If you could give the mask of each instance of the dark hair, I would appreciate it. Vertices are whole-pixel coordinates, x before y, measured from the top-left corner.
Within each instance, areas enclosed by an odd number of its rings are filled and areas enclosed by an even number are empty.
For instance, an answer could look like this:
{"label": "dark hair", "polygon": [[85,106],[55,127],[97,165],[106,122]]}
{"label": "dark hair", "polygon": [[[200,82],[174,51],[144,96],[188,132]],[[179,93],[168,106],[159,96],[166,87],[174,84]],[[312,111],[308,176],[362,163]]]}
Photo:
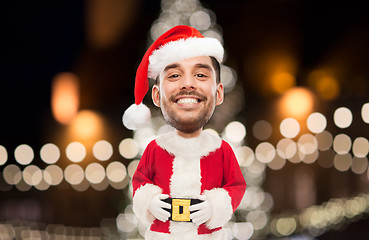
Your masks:
{"label": "dark hair", "polygon": [[[216,82],[217,84],[221,82],[220,75],[220,65],[218,61],[217,61],[215,57],[210,56],[213,67],[215,71]],[[159,81],[160,74],[156,77],[155,82],[156,85],[157,83],[158,85]]]}
{"label": "dark hair", "polygon": [[214,69],[215,69],[216,81],[217,84],[220,83],[221,79],[220,78],[220,65],[218,61],[217,62],[216,58],[211,56],[211,58],[210,56]]}

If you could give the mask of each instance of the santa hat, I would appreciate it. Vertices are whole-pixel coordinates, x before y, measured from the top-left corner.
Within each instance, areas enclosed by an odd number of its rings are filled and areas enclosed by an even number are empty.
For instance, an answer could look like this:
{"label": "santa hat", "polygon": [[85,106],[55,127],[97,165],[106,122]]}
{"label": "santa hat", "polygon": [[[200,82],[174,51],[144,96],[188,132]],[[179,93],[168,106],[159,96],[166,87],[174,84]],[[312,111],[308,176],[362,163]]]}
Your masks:
{"label": "santa hat", "polygon": [[146,125],[150,117],[150,110],[142,102],[149,88],[149,83],[148,78],[155,79],[166,66],[173,63],[193,57],[200,56],[211,56],[217,59],[218,62],[222,62],[223,58],[224,50],[221,44],[217,39],[205,37],[196,29],[192,27],[183,25],[174,27],[163,34],[148,48],[138,68],[136,73],[134,93],[135,99],[135,104],[132,104],[125,112],[122,119],[125,126],[129,129],[134,130],[143,126]]}

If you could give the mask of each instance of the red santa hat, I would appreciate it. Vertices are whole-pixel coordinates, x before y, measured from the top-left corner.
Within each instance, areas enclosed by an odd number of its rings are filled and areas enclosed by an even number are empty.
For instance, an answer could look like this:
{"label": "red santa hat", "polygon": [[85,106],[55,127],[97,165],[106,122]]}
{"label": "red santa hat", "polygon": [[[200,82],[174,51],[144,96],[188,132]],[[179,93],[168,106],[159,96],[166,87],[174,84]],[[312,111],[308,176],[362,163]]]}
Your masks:
{"label": "red santa hat", "polygon": [[136,73],[134,93],[135,101],[125,112],[122,119],[125,126],[129,129],[134,130],[143,126],[146,125],[150,117],[150,110],[142,102],[149,89],[149,83],[148,78],[156,79],[159,74],[167,65],[196,56],[211,56],[217,59],[218,63],[223,61],[224,50],[221,44],[217,39],[205,37],[196,29],[192,27],[183,25],[178,26],[174,27],[163,34],[148,48],[138,68]]}

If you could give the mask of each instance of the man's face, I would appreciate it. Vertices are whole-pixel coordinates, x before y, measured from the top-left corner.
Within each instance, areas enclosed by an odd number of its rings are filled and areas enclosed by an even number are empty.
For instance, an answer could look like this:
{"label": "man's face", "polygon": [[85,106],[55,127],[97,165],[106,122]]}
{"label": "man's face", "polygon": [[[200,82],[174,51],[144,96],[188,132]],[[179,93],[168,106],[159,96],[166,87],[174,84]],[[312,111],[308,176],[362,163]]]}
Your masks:
{"label": "man's face", "polygon": [[187,59],[169,65],[159,74],[159,86],[155,85],[152,91],[152,97],[155,105],[160,107],[164,118],[167,122],[178,130],[185,133],[192,133],[202,128],[210,119],[216,106],[222,103],[224,94],[222,83],[216,83],[215,71],[209,56],[201,56]]}

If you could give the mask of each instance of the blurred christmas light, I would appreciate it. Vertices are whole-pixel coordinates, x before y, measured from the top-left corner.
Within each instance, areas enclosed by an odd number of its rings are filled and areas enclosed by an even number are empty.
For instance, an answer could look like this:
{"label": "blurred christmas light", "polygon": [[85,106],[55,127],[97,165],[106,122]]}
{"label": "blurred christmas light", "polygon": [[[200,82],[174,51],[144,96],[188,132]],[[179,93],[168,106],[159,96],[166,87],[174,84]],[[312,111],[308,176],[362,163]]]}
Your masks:
{"label": "blurred christmas light", "polygon": [[246,135],[246,130],[245,126],[241,123],[237,121],[233,121],[228,124],[227,125],[224,131],[224,137],[228,140],[234,143],[238,143],[242,142]]}
{"label": "blurred christmas light", "polygon": [[119,152],[121,155],[123,157],[127,159],[131,159],[135,158],[138,154],[139,152],[139,148],[138,144],[135,140],[130,138],[126,138],[121,141],[119,145]]}
{"label": "blurred christmas light", "polygon": [[296,86],[296,80],[294,76],[290,73],[286,71],[277,71],[279,72],[275,72],[271,77],[270,84],[270,86],[275,93],[282,94],[286,92],[290,89]]}
{"label": "blurred christmas light", "polygon": [[368,155],[369,151],[369,142],[366,138],[362,137],[359,137],[354,140],[352,148],[353,155],[359,158],[362,158]]}
{"label": "blurred christmas light", "polygon": [[352,158],[351,154],[347,153],[345,154],[337,154],[334,159],[334,167],[339,171],[344,172],[350,169],[350,168],[352,164]]}
{"label": "blurred christmas light", "polygon": [[333,77],[333,74],[326,70],[318,70],[311,72],[308,78],[309,85],[310,85],[312,89],[314,89],[321,98],[325,100],[333,100],[337,98],[339,96],[340,92],[340,85],[336,78]]}
{"label": "blurred christmas light", "polygon": [[283,120],[282,121],[280,125],[280,131],[282,135],[283,136],[287,138],[293,138],[297,136],[299,134],[300,130],[300,126],[297,120],[292,118],[287,118]]}
{"label": "blurred christmas light", "polygon": [[352,113],[348,108],[344,107],[341,107],[337,109],[336,110],[334,113],[334,121],[337,127],[342,128],[348,128],[352,123],[353,118]]}
{"label": "blurred christmas light", "polygon": [[71,164],[67,166],[64,171],[65,180],[72,185],[77,185],[81,183],[85,179],[84,176],[84,171],[81,166],[80,166],[76,164]]}
{"label": "blurred christmas light", "polygon": [[274,147],[271,143],[266,142],[262,142],[256,147],[255,152],[256,159],[263,163],[267,163],[272,161],[276,155],[276,151]]}
{"label": "blurred christmas light", "polygon": [[301,119],[305,117],[312,112],[314,103],[314,98],[312,93],[308,89],[300,87],[294,87],[296,88],[292,88],[285,93],[282,97],[279,104],[280,106],[280,110],[285,117],[291,117],[297,119]]}
{"label": "blurred christmas light", "polygon": [[127,175],[127,171],[125,165],[120,162],[115,161],[110,163],[109,164],[106,169],[106,173],[109,180],[116,183],[122,182],[126,177]]}
{"label": "blurred christmas light", "polygon": [[316,112],[311,114],[310,114],[308,118],[307,119],[307,126],[309,130],[313,133],[320,133],[324,131],[327,125],[327,121],[324,115],[320,113]]}
{"label": "blurred christmas light", "polygon": [[0,145],[0,166],[5,164],[6,163],[8,158],[8,154],[6,149],[5,147]]}
{"label": "blurred christmas light", "polygon": [[19,164],[23,165],[27,165],[31,163],[34,158],[34,154],[33,150],[30,146],[26,144],[21,144],[23,145],[20,145],[15,149],[14,154],[15,159]]}
{"label": "blurred christmas light", "polygon": [[43,177],[45,181],[46,182],[51,185],[55,185],[54,186],[58,185],[62,182],[63,178],[63,171],[59,166],[55,165],[50,165],[46,167],[43,172]]}
{"label": "blurred christmas light", "polygon": [[3,170],[3,176],[5,181],[10,185],[14,185],[18,184],[21,180],[22,178],[22,174],[20,168],[16,165],[12,164],[8,164]]}
{"label": "blurred christmas light", "polygon": [[104,167],[101,164],[97,163],[91,163],[86,167],[85,172],[85,176],[88,181],[93,184],[98,184],[102,182],[106,176]]}
{"label": "blurred christmas light", "polygon": [[333,143],[333,138],[332,134],[327,131],[324,131],[316,135],[316,138],[318,142],[318,149],[323,151],[326,150],[330,149]]}
{"label": "blurred christmas light", "polygon": [[74,73],[60,73],[55,76],[52,83],[51,100],[52,112],[55,119],[59,122],[63,124],[67,124],[71,122],[76,115],[78,111],[79,105],[79,79]]}
{"label": "blurred christmas light", "polygon": [[344,134],[339,134],[334,138],[333,143],[333,149],[339,154],[345,154],[349,152],[351,148],[352,143],[350,138],[348,135]]}
{"label": "blurred christmas light", "polygon": [[297,143],[292,140],[288,138],[283,138],[277,143],[276,150],[277,153],[281,158],[288,159],[292,158],[297,152]]}
{"label": "blurred christmas light", "polygon": [[84,145],[82,143],[78,142],[73,142],[69,144],[66,149],[66,154],[69,160],[70,160],[73,162],[80,162],[85,158],[86,154],[86,149]]}
{"label": "blurred christmas light", "polygon": [[255,155],[253,151],[250,147],[246,146],[241,146],[243,147],[238,148],[235,153],[237,157],[238,162],[241,167],[246,167],[251,165],[255,158]]}
{"label": "blurred christmas light", "polygon": [[96,113],[92,111],[88,110],[84,110],[79,112],[73,120],[70,127],[70,133],[72,138],[74,139],[87,140],[91,140],[98,139],[102,135],[103,129],[103,122],[100,116]]}
{"label": "blurred christmas light", "polygon": [[262,141],[266,140],[271,136],[272,132],[272,127],[270,123],[264,120],[259,120],[253,125],[252,130],[253,134],[258,140],[262,140]]}
{"label": "blurred christmas light", "polygon": [[55,144],[49,143],[43,146],[40,151],[40,156],[43,161],[48,164],[53,164],[57,162],[59,160],[60,156],[60,151],[58,147]]}
{"label": "blurred christmas light", "polygon": [[38,167],[34,165],[28,165],[23,171],[23,178],[25,182],[26,183],[31,186],[35,186],[41,182],[42,178],[43,178],[41,169]]}
{"label": "blurred christmas light", "polygon": [[365,123],[369,123],[369,103],[365,103],[365,105],[364,103],[361,109],[361,114],[362,118]]}
{"label": "blurred christmas light", "polygon": [[92,150],[93,150],[93,154],[95,157],[97,159],[101,161],[105,161],[110,159],[113,154],[113,148],[111,144],[107,141],[106,140],[102,140],[95,143]]}

